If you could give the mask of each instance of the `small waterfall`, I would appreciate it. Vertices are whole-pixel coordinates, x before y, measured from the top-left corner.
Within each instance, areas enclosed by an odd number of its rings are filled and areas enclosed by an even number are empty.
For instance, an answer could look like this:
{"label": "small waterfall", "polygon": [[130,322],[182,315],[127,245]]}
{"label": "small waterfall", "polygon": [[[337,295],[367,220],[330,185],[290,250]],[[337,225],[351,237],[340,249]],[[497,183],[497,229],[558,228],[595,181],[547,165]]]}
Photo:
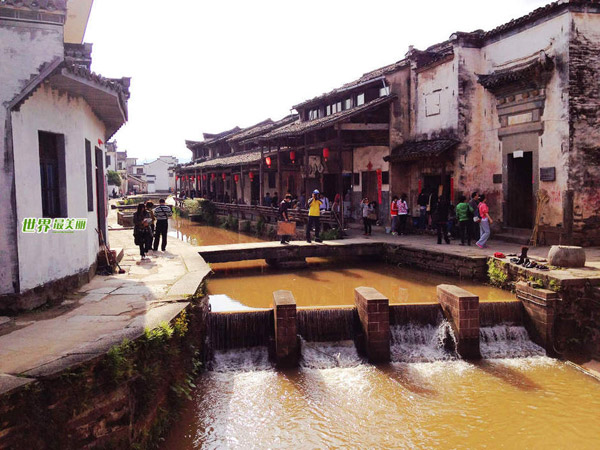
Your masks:
{"label": "small waterfall", "polygon": [[501,324],[523,325],[523,320],[524,308],[521,302],[517,301],[511,302],[480,302],[479,307],[480,325],[483,327],[488,327]]}
{"label": "small waterfall", "polygon": [[301,338],[301,367],[315,369],[325,369],[341,367],[354,367],[364,363],[364,360],[360,357],[352,340],[347,340],[335,342],[308,342]]}
{"label": "small waterfall", "polygon": [[441,306],[437,303],[433,304],[396,304],[390,305],[390,325],[394,326],[395,325],[418,324],[423,325],[435,325],[439,324],[443,317]]}
{"label": "small waterfall", "polygon": [[352,340],[355,335],[355,330],[358,325],[358,315],[355,308],[336,308],[320,309],[297,309],[297,318],[298,334],[304,339],[309,342],[320,341],[326,341],[335,342],[339,341]]}
{"label": "small waterfall", "polygon": [[268,346],[270,339],[274,333],[274,322],[272,310],[262,310],[258,311],[254,311],[231,313],[209,313],[208,335],[210,348],[213,350],[226,350],[259,346]]}
{"label": "small waterfall", "polygon": [[264,346],[241,349],[236,349],[225,351],[216,351],[208,366],[209,370],[216,372],[250,372],[257,371],[274,370],[274,366],[269,360],[268,348]]}
{"label": "small waterfall", "polygon": [[480,328],[480,350],[483,358],[516,358],[536,356],[542,356],[546,354],[544,349],[531,341],[527,332],[523,326],[505,325],[498,325],[490,327],[484,327]]}
{"label": "small waterfall", "polygon": [[411,323],[404,325],[396,325],[391,328],[391,358],[392,362],[431,362],[435,361],[456,359],[457,356],[455,351],[456,343],[452,329],[450,324],[444,320],[437,325],[423,325]]}

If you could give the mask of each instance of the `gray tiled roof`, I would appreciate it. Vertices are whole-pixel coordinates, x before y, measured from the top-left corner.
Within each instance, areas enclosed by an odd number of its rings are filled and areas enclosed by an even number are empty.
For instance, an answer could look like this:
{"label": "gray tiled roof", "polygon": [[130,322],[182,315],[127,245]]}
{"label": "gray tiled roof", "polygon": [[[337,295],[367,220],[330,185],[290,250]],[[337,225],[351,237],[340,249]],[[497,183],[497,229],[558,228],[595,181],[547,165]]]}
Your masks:
{"label": "gray tiled roof", "polygon": [[394,162],[405,161],[427,157],[438,156],[447,150],[459,143],[459,141],[454,139],[432,139],[434,140],[410,141],[405,142],[392,150],[391,155],[384,157],[384,160]]}

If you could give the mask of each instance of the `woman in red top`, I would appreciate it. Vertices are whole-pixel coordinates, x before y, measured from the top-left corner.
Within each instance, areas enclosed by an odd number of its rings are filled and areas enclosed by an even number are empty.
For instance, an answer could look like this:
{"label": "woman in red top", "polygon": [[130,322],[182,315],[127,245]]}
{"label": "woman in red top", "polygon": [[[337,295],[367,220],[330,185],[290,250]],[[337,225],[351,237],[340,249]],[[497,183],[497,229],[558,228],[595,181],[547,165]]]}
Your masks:
{"label": "woman in red top", "polygon": [[390,207],[391,221],[391,229],[392,235],[396,235],[399,233],[397,232],[398,226],[398,197],[394,195],[392,199]]}
{"label": "woman in red top", "polygon": [[489,214],[489,208],[486,203],[486,199],[484,194],[481,194],[479,199],[480,201],[478,208],[479,208],[480,223],[480,238],[476,245],[481,248],[486,247],[486,243],[489,238],[490,234],[490,225],[494,222]]}

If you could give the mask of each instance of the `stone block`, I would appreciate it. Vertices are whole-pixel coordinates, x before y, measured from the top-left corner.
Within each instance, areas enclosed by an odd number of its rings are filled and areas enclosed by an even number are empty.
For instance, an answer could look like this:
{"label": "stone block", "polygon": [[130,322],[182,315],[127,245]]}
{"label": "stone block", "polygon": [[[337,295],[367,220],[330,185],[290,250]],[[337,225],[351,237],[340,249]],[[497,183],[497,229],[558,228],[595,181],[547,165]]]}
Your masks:
{"label": "stone block", "polygon": [[369,361],[373,363],[388,362],[390,358],[390,325],[389,300],[382,294],[373,288],[369,287],[359,287],[355,289],[355,303],[363,332],[363,337],[364,341],[362,346],[365,350]]}
{"label": "stone block", "polygon": [[450,322],[455,333],[457,344],[457,352],[464,359],[477,359],[481,358],[479,343],[479,297],[457,286],[451,285],[438,285],[437,290],[438,300],[446,317]]}
{"label": "stone block", "polygon": [[539,345],[545,348],[548,354],[554,355],[554,320],[556,303],[560,298],[559,294],[551,290],[535,288],[522,281],[516,284],[516,295],[523,305],[525,313],[525,318],[524,322],[528,332],[532,340]]}
{"label": "stone block", "polygon": [[296,302],[291,291],[280,290],[273,293],[273,298],[275,333],[275,353],[276,363],[278,367],[297,367],[299,358],[299,344],[297,336],[297,319]]}

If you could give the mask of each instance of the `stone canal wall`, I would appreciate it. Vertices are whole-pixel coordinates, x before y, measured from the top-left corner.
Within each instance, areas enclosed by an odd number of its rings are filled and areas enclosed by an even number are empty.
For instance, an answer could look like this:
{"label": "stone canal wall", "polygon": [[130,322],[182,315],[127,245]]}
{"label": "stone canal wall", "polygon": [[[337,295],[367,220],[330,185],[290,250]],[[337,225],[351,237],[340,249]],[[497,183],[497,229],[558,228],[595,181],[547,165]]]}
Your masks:
{"label": "stone canal wall", "polygon": [[[172,421],[180,403],[191,394],[196,373],[200,369],[203,356],[208,309],[206,297],[184,310],[169,323],[164,323],[152,330],[148,330],[140,337],[131,341],[124,339],[120,345],[113,346],[102,356],[79,364],[75,357],[68,368],[45,367],[34,375],[35,380],[5,391],[0,397],[0,449],[34,449],[135,448],[146,448],[158,438]],[[85,361],[86,355],[79,355]]]}

